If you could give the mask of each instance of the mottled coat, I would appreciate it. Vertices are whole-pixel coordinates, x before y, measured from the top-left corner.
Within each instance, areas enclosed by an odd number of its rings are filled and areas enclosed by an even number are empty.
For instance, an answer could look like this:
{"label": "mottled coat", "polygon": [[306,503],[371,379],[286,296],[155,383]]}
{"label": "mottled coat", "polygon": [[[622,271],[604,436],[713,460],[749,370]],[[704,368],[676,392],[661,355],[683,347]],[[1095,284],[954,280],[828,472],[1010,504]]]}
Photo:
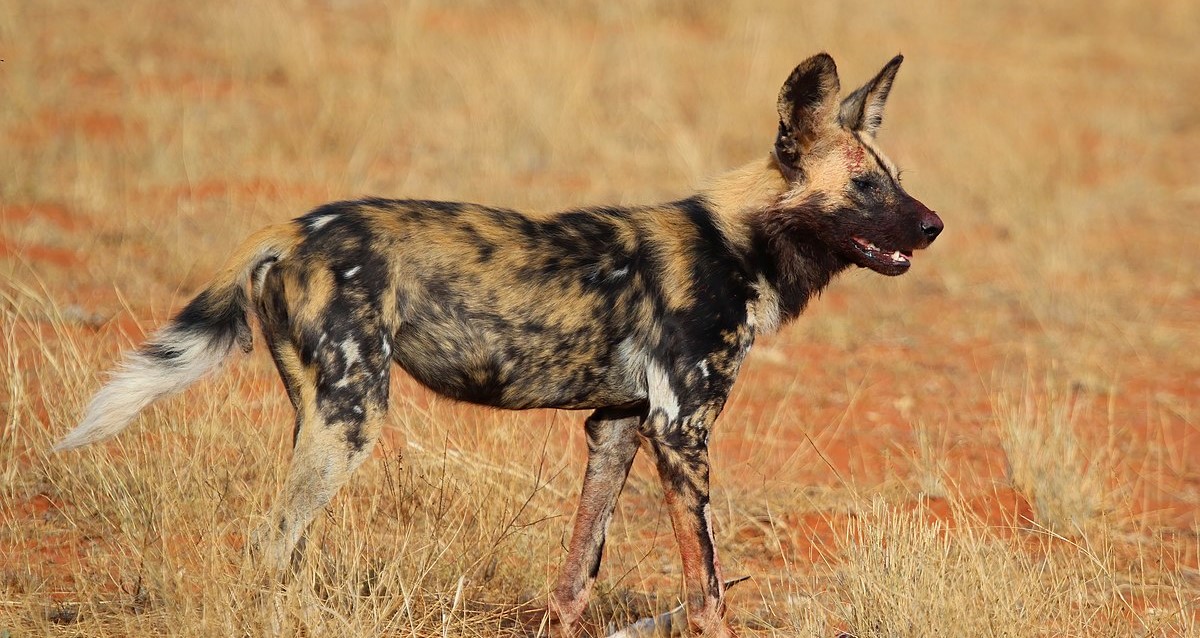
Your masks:
{"label": "mottled coat", "polygon": [[272,569],[284,570],[309,521],[368,455],[385,419],[392,363],[436,392],[462,401],[509,409],[550,408],[594,410],[586,422],[589,458],[569,551],[549,605],[554,632],[572,634],[600,565],[605,529],[636,453],[647,449],[660,474],[682,558],[691,630],[712,635],[728,634],[709,503],[708,439],[754,338],[795,317],[837,273],[855,264],[892,276],[907,271],[913,250],[926,247],[943,228],[937,216],[903,191],[896,170],[873,143],[900,58],[895,58],[873,80],[841,101],[833,59],[823,53],[799,64],[780,91],[778,133],[771,155],[714,180],[709,187],[686,199],[654,206],[588,208],[538,214],[466,203],[373,199],[333,203],[250,237],[221,274],[121,368],[93,400],[82,424],[57,446],[63,450],[114,435],[152,400],[184,387],[215,366],[237,346],[251,348],[250,315],[255,315],[296,411],[295,449],[289,479],[260,541]]}

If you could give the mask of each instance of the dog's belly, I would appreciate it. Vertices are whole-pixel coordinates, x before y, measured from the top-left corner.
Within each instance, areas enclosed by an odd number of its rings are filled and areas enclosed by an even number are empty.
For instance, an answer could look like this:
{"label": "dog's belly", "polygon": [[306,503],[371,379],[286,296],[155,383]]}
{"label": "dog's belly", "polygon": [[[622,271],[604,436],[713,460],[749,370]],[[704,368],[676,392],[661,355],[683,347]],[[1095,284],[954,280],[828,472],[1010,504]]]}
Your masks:
{"label": "dog's belly", "polygon": [[629,404],[646,399],[644,372],[630,369],[601,329],[565,334],[552,330],[501,329],[482,319],[477,323],[428,324],[406,325],[396,335],[393,357],[399,365],[424,385],[449,398],[484,405],[512,409],[542,408],[585,409]]}

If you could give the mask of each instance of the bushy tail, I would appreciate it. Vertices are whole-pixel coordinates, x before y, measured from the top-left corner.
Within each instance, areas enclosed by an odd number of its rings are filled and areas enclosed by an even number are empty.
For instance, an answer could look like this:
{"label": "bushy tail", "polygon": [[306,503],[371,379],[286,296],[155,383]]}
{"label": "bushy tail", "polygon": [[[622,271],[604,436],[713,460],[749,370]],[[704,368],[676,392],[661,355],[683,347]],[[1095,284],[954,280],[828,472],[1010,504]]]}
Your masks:
{"label": "bushy tail", "polygon": [[243,243],[218,276],[168,323],[137,350],[127,354],[122,365],[113,372],[108,382],[92,399],[80,424],[53,447],[55,451],[76,448],[112,437],[128,426],[137,414],[156,400],[181,391],[219,367],[238,344],[247,353],[252,347],[252,334],[247,317],[249,301],[247,290],[251,275],[287,254],[299,240],[296,227],[291,224],[283,224],[262,230]]}

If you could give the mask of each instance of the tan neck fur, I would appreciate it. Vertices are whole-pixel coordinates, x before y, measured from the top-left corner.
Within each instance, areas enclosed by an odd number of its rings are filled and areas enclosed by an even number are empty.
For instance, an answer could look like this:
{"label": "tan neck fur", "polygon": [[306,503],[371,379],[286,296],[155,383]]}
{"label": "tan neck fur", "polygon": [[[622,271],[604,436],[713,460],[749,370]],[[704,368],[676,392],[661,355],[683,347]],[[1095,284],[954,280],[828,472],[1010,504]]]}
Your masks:
{"label": "tan neck fur", "polygon": [[700,194],[704,196],[712,208],[725,235],[734,246],[743,250],[748,250],[751,242],[749,221],[756,214],[777,203],[788,190],[788,183],[777,166],[773,157],[767,155],[714,178],[702,188]]}

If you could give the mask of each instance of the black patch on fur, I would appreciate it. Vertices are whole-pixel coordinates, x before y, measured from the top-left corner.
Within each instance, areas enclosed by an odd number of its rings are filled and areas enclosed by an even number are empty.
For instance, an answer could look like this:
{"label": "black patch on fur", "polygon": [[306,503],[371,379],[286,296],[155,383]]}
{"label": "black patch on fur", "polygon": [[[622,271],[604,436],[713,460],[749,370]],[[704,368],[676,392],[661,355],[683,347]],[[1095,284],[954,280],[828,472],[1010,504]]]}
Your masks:
{"label": "black patch on fur", "polygon": [[588,573],[589,579],[594,580],[597,578],[600,569],[605,543],[605,538],[602,537],[600,541],[599,546],[596,551],[593,561]]}
{"label": "black patch on fur", "polygon": [[[820,106],[825,96],[821,88],[821,79],[817,69],[810,69],[807,73],[789,78],[782,91],[782,96],[791,105],[793,116],[808,112]],[[794,125],[794,121],[787,123]]]}
{"label": "black patch on fur", "polygon": [[[741,357],[733,352],[739,347],[728,340],[747,320],[747,305],[753,294],[751,265],[731,248],[717,225],[715,216],[704,197],[697,196],[673,203],[697,230],[698,239],[693,246],[691,275],[693,302],[687,309],[662,310],[663,338],[652,351],[655,359],[668,365],[667,371],[672,391],[680,402],[680,416],[686,419],[695,411],[716,401],[722,403],[734,379],[713,368],[706,377],[691,373],[700,362],[713,355]],[[672,427],[673,431],[661,433],[673,447],[686,447],[707,433]]]}
{"label": "black patch on fur", "polygon": [[746,305],[751,289],[750,265],[731,248],[717,225],[715,216],[707,201],[699,195],[675,203],[698,231],[699,240],[694,247],[693,264],[693,292],[696,296],[695,307],[688,320],[705,325],[718,326],[720,330],[733,330],[746,321]]}
{"label": "black patch on fur", "polygon": [[203,291],[187,304],[176,316],[173,323],[179,327],[190,331],[209,332],[222,332],[232,329],[237,330],[243,328],[249,330],[245,310],[248,301],[244,290],[240,285],[229,289],[216,291],[212,290]]}
{"label": "black patch on fur", "polygon": [[484,238],[470,221],[461,221],[456,227],[467,239],[477,251],[479,256],[480,261],[486,262],[490,260],[496,251],[497,247],[494,243]]}
{"label": "black patch on fur", "polygon": [[448,217],[457,217],[463,208],[463,204],[458,202],[453,202],[426,200],[413,200],[408,203],[410,208],[414,208],[432,211]]}
{"label": "black patch on fur", "polygon": [[541,235],[541,225],[517,211],[511,209],[490,207],[480,207],[479,211],[492,220],[499,226],[517,230],[528,240],[537,240]]}
{"label": "black patch on fur", "polygon": [[146,356],[162,363],[174,364],[181,355],[182,351],[165,344],[150,342],[142,346],[142,353]]}
{"label": "black patch on fur", "polygon": [[[246,315],[248,300],[245,290],[239,285],[219,290],[207,289],[201,292],[176,314],[169,327],[170,332],[181,334],[203,335],[212,348],[225,348],[235,342],[248,352],[251,346],[252,334]],[[169,344],[153,342],[144,345],[141,350],[144,355],[161,363],[175,365],[183,352]]]}
{"label": "black patch on fur", "polygon": [[757,266],[779,294],[782,319],[788,321],[799,315],[813,296],[818,294],[829,284],[833,277],[849,265],[821,235],[821,226],[834,216],[828,210],[825,195],[815,193],[796,206],[788,209],[767,211],[751,223],[753,252],[760,260]]}

